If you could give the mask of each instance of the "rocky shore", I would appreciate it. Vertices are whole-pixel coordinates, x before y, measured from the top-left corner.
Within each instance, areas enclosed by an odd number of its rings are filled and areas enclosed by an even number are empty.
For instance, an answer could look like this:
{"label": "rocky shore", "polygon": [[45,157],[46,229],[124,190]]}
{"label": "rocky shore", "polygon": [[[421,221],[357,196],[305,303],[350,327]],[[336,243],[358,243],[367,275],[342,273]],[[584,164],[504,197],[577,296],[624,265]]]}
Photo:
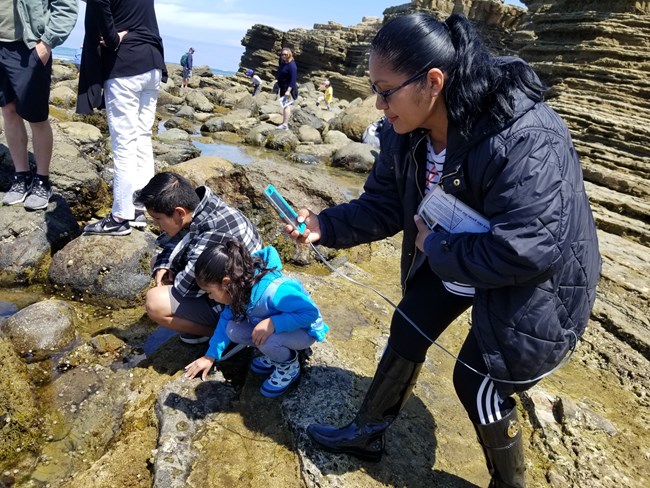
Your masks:
{"label": "rocky shore", "polygon": [[[367,18],[358,26],[318,25],[311,31],[282,32],[254,25],[244,39],[243,67],[272,70],[280,43],[292,43],[300,71],[300,95],[288,130],[276,129],[282,117],[269,70],[264,91],[254,98],[245,76],[215,76],[208,67],[196,67],[188,91],[180,92],[180,68],[169,65],[170,79],[161,92],[154,148],[157,170],[179,171],[197,184],[205,184],[246,213],[261,230],[265,241],[278,247],[290,272],[308,287],[333,331],[303,362],[303,376],[296,389],[274,401],[259,396],[260,379],[247,371],[248,351],[226,362],[206,383],[182,378],[183,366],[204,353],[205,346],[190,346],[158,329],[144,314],[142,295],[151,285],[148,267],[157,230],[151,227],[124,237],[80,236],[81,226],[110,210],[112,166],[105,116],[80,117],[73,114],[77,76],[73,66],[55,63],[50,111],[55,137],[52,173],[55,195],[46,211],[28,213],[21,207],[0,207],[0,430],[0,487],[277,487],[486,487],[489,477],[471,425],[454,394],[451,377],[454,359],[432,346],[411,400],[387,434],[387,454],[379,465],[314,450],[304,430],[313,421],[340,424],[351,420],[368,386],[387,337],[391,308],[383,299],[329,271],[309,250],[285,239],[275,214],[266,206],[260,190],[272,182],[293,205],[319,209],[356,197],[375,156],[373,148],[360,142],[365,127],[381,116],[368,94],[364,50],[382,20]],[[650,107],[648,93],[650,8],[637,1],[526,1],[528,12],[496,1],[418,0],[386,10],[386,16],[414,9],[430,9],[442,17],[458,9],[481,23],[495,51],[519,53],[532,63],[551,87],[549,103],[565,117],[579,151],[598,228],[604,266],[597,301],[585,336],[568,365],[517,399],[524,425],[528,485],[560,487],[646,487],[650,482],[650,329],[649,313],[650,239]],[[336,269],[399,300],[399,236],[344,252],[320,249]],[[471,324],[466,314],[440,338],[441,345],[456,353]],[[8,189],[13,167],[0,121],[0,192]],[[318,86],[325,77],[333,81],[335,100],[330,112],[317,106]],[[213,148],[220,156],[202,156],[199,148]],[[306,46],[324,46],[317,55]]]}

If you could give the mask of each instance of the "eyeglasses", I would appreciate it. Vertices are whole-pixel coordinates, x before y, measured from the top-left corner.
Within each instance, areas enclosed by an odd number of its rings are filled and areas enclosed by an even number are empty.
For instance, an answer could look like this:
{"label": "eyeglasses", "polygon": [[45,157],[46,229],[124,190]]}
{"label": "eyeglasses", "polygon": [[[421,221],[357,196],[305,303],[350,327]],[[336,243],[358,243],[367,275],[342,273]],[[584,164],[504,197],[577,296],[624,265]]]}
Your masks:
{"label": "eyeglasses", "polygon": [[388,103],[388,98],[402,88],[416,81],[420,78],[427,74],[431,68],[427,68],[427,69],[423,71],[408,79],[400,85],[394,88],[389,89],[384,91],[379,91],[374,84],[371,85],[371,89],[374,94],[381,98],[384,103]]}

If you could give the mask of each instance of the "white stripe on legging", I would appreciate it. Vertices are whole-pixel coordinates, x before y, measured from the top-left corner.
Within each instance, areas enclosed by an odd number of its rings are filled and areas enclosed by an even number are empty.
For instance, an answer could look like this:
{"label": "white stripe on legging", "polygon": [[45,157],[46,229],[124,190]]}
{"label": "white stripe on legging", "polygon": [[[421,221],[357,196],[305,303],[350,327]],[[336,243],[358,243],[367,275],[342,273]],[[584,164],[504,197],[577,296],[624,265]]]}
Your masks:
{"label": "white stripe on legging", "polygon": [[[476,399],[480,424],[486,424],[494,422],[502,418],[501,412],[499,407],[500,403],[500,397],[497,390],[494,387],[494,383],[488,377],[484,378],[478,391]],[[483,402],[484,393],[485,391],[485,399]]]}

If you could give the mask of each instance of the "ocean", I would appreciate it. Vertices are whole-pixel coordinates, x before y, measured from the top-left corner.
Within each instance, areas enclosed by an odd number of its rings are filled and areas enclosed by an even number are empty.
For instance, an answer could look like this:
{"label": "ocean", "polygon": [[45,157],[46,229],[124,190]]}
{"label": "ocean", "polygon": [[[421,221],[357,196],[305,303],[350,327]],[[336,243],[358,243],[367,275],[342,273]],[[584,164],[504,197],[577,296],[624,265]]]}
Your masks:
{"label": "ocean", "polygon": [[[53,55],[54,59],[70,62],[74,62],[74,55],[77,50],[76,48],[71,48],[60,46],[53,48]],[[215,75],[228,76],[232,76],[236,74],[236,72],[229,71],[212,68],[211,70]],[[172,62],[166,61],[167,64],[179,64],[176,62]]]}

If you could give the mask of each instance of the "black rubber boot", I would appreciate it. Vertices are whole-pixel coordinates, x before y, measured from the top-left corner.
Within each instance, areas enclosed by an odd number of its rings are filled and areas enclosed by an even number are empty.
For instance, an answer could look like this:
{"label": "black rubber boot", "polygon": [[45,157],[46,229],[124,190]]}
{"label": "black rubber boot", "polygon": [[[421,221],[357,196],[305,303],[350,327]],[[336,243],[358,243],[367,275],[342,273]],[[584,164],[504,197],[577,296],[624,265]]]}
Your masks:
{"label": "black rubber boot", "polygon": [[416,363],[405,359],[395,352],[389,344],[382,357],[372,382],[360,409],[352,422],[341,428],[311,424],[307,431],[312,440],[324,450],[335,453],[347,453],[364,460],[378,462],[381,458],[384,446],[384,432],[396,418],[409,397],[415,385],[422,363]]}
{"label": "black rubber boot", "polygon": [[486,458],[488,469],[492,478],[488,488],[525,488],[525,468],[521,427],[516,408],[513,408],[505,417],[498,421],[488,424],[475,424],[475,428]]}

